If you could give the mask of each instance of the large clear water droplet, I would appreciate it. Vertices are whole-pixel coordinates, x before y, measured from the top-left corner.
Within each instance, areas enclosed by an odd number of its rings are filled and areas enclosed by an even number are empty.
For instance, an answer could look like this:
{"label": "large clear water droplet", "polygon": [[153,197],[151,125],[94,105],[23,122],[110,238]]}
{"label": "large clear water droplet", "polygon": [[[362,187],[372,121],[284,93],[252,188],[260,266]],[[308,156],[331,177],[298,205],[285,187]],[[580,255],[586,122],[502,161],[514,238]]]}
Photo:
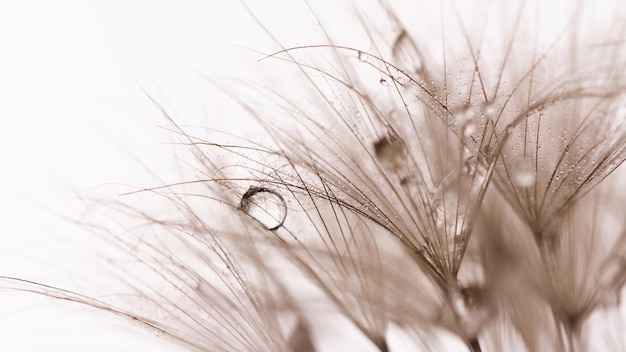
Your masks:
{"label": "large clear water droplet", "polygon": [[257,221],[269,230],[275,230],[282,226],[286,218],[287,210],[286,202],[282,196],[269,188],[252,186],[243,194],[239,207],[242,211]]}

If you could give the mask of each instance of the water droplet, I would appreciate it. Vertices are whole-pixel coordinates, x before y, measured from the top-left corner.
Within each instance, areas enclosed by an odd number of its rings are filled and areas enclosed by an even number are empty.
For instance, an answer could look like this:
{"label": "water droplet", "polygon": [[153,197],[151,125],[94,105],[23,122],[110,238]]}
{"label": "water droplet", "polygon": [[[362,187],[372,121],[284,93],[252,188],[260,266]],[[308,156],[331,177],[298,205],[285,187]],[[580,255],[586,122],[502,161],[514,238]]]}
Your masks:
{"label": "water droplet", "polygon": [[423,67],[423,63],[422,56],[420,52],[409,34],[403,29],[394,42],[392,49],[392,54],[394,58],[403,68],[409,72],[420,72]]}
{"label": "water droplet", "polygon": [[394,76],[393,75],[393,80],[397,83],[402,86],[408,86],[411,81],[411,79],[402,73],[398,74],[400,75]]}
{"label": "water droplet", "polygon": [[275,230],[282,226],[286,218],[287,212],[287,206],[283,197],[276,192],[268,188],[251,186],[244,194],[241,199],[239,207],[242,211],[257,221],[262,225],[269,230]]}
{"label": "water droplet", "polygon": [[384,137],[375,142],[373,146],[376,157],[384,168],[391,171],[396,171],[404,164],[407,154],[406,146],[403,140],[393,134],[392,136]]}
{"label": "water droplet", "polygon": [[370,54],[366,52],[358,50],[360,51],[357,52],[358,60],[361,62],[372,64],[375,64],[377,61],[375,57]]}
{"label": "water droplet", "polygon": [[522,160],[517,163],[514,167],[512,171],[512,180],[515,185],[519,187],[526,188],[531,186],[535,184],[536,178],[536,172],[534,171],[532,162],[529,160]]}

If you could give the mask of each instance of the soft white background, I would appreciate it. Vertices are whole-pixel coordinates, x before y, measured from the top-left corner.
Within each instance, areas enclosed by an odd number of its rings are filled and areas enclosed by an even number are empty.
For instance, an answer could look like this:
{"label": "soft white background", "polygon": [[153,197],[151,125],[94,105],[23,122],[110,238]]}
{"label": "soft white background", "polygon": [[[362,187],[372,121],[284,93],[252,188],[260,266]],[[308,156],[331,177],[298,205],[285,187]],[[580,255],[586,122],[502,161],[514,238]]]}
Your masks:
{"label": "soft white background", "polygon": [[[169,102],[179,117],[196,124],[227,117],[206,116],[205,104],[209,103],[201,90],[201,78],[194,70],[227,74],[237,66],[246,67],[245,50],[230,43],[250,43],[246,37],[251,26],[240,4],[234,1],[60,1],[28,0],[0,2],[0,275],[18,276],[40,281],[72,282],[73,277],[63,277],[77,262],[89,266],[89,258],[81,258],[80,248],[90,245],[87,233],[80,243],[64,243],[64,238],[80,236],[59,215],[79,218],[82,210],[78,195],[91,194],[101,188],[106,193],[108,183],[115,182],[144,186],[154,184],[146,168],[164,177],[170,170],[160,162],[166,155],[166,134],[157,127],[166,124],[135,82],[140,82],[152,94]],[[169,351],[171,347],[152,337],[150,333],[102,314],[96,314],[80,306],[4,291],[0,295],[0,351]],[[232,52],[239,52],[242,59],[238,65]]]}

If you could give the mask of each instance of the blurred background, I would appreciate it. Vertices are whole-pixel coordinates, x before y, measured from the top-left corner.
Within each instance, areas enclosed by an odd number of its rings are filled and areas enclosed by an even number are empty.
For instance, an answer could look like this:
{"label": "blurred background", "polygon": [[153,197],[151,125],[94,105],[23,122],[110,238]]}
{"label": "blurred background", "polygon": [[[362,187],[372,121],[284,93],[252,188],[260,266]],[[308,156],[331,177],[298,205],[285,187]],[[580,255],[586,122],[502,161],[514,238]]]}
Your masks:
{"label": "blurred background", "polygon": [[[158,126],[167,125],[159,112],[144,93],[142,89],[170,108],[181,124],[231,123],[232,116],[208,116],[214,107],[204,94],[202,73],[216,72],[227,75],[255,63],[260,56],[236,45],[249,43],[251,21],[240,3],[227,1],[59,1],[0,1],[0,274],[73,288],[83,279],[72,271],[94,272],[90,279],[97,285],[107,285],[114,281],[102,276],[102,267],[92,258],[95,242],[88,232],[82,232],[68,220],[81,218],[86,206],[81,197],[116,197],[116,183],[140,187],[155,186],[158,178],[176,177],[170,166],[170,134]],[[18,292],[0,291],[0,351],[170,351],[174,348],[155,338],[151,332],[120,319],[76,305]]]}

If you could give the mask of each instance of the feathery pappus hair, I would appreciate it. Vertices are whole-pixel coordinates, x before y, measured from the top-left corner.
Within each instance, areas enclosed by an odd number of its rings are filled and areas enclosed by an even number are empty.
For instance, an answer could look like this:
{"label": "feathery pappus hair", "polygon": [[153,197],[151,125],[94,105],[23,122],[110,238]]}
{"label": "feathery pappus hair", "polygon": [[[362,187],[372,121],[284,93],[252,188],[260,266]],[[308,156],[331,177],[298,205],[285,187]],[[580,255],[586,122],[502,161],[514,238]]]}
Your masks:
{"label": "feathery pappus hair", "polygon": [[392,352],[457,350],[480,351],[626,351],[621,298],[626,278],[626,208],[622,164],[626,157],[626,5],[621,1],[418,1],[382,0],[325,4],[302,1],[318,37],[314,42],[293,40],[306,28],[290,27],[290,33],[276,32],[256,9],[269,4],[246,4],[242,7],[273,42],[273,47],[256,48],[258,69],[272,73],[272,81],[209,77],[205,81],[220,99],[229,99],[252,128],[227,131],[182,126],[163,103],[147,94],[179,140],[180,182],[132,190],[105,205],[107,214],[125,219],[117,229],[93,223],[92,229],[120,251],[125,260],[111,268],[126,285],[132,298],[94,298],[98,292],[77,293],[17,278],[3,277],[7,285],[85,304],[129,318],[189,351],[270,351],[317,352],[343,350]]}

